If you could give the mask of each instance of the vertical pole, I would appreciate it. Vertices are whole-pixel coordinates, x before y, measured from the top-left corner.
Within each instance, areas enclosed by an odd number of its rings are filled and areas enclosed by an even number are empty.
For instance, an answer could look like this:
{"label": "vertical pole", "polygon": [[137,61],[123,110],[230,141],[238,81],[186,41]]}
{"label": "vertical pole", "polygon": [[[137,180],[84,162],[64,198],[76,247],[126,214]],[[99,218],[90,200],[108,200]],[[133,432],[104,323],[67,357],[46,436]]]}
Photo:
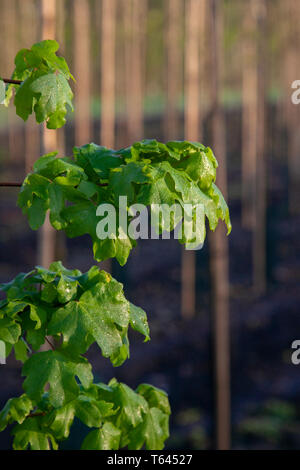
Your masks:
{"label": "vertical pole", "polygon": [[[66,0],[56,0],[56,32],[57,40],[60,46],[59,51],[61,55],[65,56],[65,37],[66,15]],[[63,231],[58,231],[56,234],[56,245],[55,249],[56,259],[60,259],[63,262],[67,259],[67,249],[66,236]],[[64,125],[61,129],[57,129],[56,133],[57,137],[57,146],[58,156],[62,157],[66,155],[66,128]]]}
{"label": "vertical pole", "polygon": [[[17,32],[17,9],[16,0],[5,0],[3,4],[3,8],[2,12],[4,16],[5,46],[5,54],[8,58],[9,72],[8,76],[14,67],[14,58],[18,49]],[[8,110],[8,143],[10,159],[12,162],[16,162],[20,156],[22,151],[22,143],[17,127],[18,123],[16,122],[14,109],[10,106]]]}
{"label": "vertical pole", "polygon": [[74,22],[74,72],[76,80],[75,89],[75,141],[76,145],[82,145],[88,143],[91,137],[92,133],[90,113],[90,93],[91,81],[90,58],[90,19],[89,4],[87,0],[73,0]]}
{"label": "vertical pole", "polygon": [[183,10],[182,0],[166,0],[165,5],[165,37],[166,59],[165,78],[166,102],[167,106],[164,116],[164,132],[166,140],[178,139],[180,130],[180,116],[178,106],[178,102],[182,88],[182,63],[182,53],[180,45],[181,33],[181,21]]}
{"label": "vertical pole", "polygon": [[[203,0],[186,0],[185,5],[185,61],[184,72],[185,76],[184,85],[185,98],[184,119],[184,132],[186,140],[196,141],[201,139],[202,135],[200,112],[200,36],[200,22],[204,13],[205,3]],[[196,303],[196,259],[195,252],[187,250],[183,247],[181,261],[181,315],[185,318],[190,318],[195,315]]]}
{"label": "vertical pole", "polygon": [[115,48],[116,4],[115,0],[102,0],[101,45],[101,131],[100,138],[101,144],[109,148],[114,148],[115,142]]}
{"label": "vertical pole", "polygon": [[252,254],[253,264],[253,284],[256,295],[265,292],[267,282],[266,277],[266,195],[265,128],[265,100],[266,96],[265,75],[266,70],[265,65],[266,56],[265,51],[266,17],[266,7],[265,0],[252,0],[244,13],[244,41],[243,54],[244,58],[243,71],[243,131],[242,162],[243,202],[242,218],[244,226],[252,228],[253,234]]}
{"label": "vertical pole", "polygon": [[[38,23],[38,15],[36,11],[35,0],[29,0],[26,2],[23,1],[19,2],[20,14],[22,22],[22,26],[21,30],[22,34],[22,47],[31,47],[32,44],[38,41],[39,32]],[[24,124],[25,128],[25,145],[24,149],[25,153],[25,172],[26,174],[32,171],[34,162],[40,154],[41,136],[40,128],[35,121],[34,116],[30,116],[27,122]]]}
{"label": "vertical pole", "polygon": [[[115,144],[115,46],[116,24],[116,0],[102,0],[101,29],[101,127],[100,140],[101,144],[109,148],[114,148]],[[107,260],[101,263],[101,267],[110,273],[112,270],[112,265],[111,260]]]}
{"label": "vertical pole", "polygon": [[126,37],[125,51],[126,63],[126,81],[127,123],[128,139],[131,143],[142,138],[144,133],[143,106],[144,77],[145,39],[145,35],[147,11],[147,0],[125,0],[123,3],[124,10]]}
{"label": "vertical pole", "polygon": [[[51,225],[47,215],[44,225],[43,225],[38,234],[38,261],[42,266],[47,267],[55,260],[55,231]],[[41,0],[42,39],[54,39],[56,32],[56,0]],[[57,135],[55,130],[47,129],[44,123],[42,133],[42,141],[43,153],[48,153],[56,150],[57,144]]]}
{"label": "vertical pole", "polygon": [[257,96],[258,79],[256,63],[257,63],[256,30],[255,12],[253,10],[253,2],[251,1],[248,6],[243,8],[243,42],[242,46],[243,50],[243,67],[242,98],[242,222],[245,228],[254,228],[255,220],[255,187],[257,168],[256,170],[257,138],[257,104],[258,94]]}
{"label": "vertical pole", "polygon": [[[210,237],[210,250],[213,306],[214,350],[215,372],[216,427],[216,438],[217,448],[221,450],[229,449],[231,444],[230,403],[230,347],[229,298],[229,291],[228,244],[224,224],[220,225]],[[220,0],[209,0],[210,11],[211,45],[210,49],[211,53],[211,86],[213,147],[219,163],[217,182],[225,197],[227,193],[227,174],[225,140],[225,124],[221,101],[222,81],[222,65],[223,25],[223,13]]]}
{"label": "vertical pole", "polygon": [[[66,9],[66,0],[56,0],[56,19],[57,17],[56,26],[56,32],[57,40],[60,46],[59,51],[61,55],[65,56],[65,43]],[[65,126],[56,131],[57,133],[57,149],[60,156],[64,156],[66,152],[65,153],[66,148],[65,137],[66,137],[65,132]]]}
{"label": "vertical pole", "polygon": [[265,292],[267,286],[266,269],[266,199],[267,195],[266,174],[266,151],[265,147],[266,133],[266,66],[265,68],[266,54],[265,50],[266,44],[265,38],[266,30],[266,4],[265,0],[253,0],[257,27],[258,40],[257,41],[257,138],[256,167],[255,216],[255,223],[253,235],[253,251],[254,283],[254,289],[257,294],[261,294]]}
{"label": "vertical pole", "polygon": [[200,56],[199,52],[200,40],[199,30],[201,14],[200,9],[200,4],[204,4],[202,0],[186,0],[186,14],[185,43],[185,118],[185,137],[189,140],[195,140],[199,139],[200,125],[200,102],[199,104],[200,92],[199,80],[200,74],[199,66]]}

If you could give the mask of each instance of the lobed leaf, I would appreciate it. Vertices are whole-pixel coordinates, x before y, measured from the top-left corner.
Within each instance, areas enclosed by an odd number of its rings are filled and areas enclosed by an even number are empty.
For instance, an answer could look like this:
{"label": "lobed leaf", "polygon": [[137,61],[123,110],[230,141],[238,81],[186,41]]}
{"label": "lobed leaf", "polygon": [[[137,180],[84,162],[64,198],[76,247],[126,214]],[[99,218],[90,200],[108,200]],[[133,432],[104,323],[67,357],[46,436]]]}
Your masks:
{"label": "lobed leaf", "polygon": [[57,42],[53,40],[46,40],[35,44],[29,49],[23,49],[18,52],[15,59],[15,69],[11,78],[22,81],[21,85],[11,85],[7,88],[5,104],[8,105],[13,93],[15,87],[15,94],[14,103],[16,107],[16,112],[25,122],[34,111],[38,123],[46,121],[48,129],[55,129],[63,126],[66,121],[65,117],[67,112],[67,107],[71,110],[73,110],[72,100],[73,94],[68,82],[72,76],[64,58],[56,55],[59,46]]}

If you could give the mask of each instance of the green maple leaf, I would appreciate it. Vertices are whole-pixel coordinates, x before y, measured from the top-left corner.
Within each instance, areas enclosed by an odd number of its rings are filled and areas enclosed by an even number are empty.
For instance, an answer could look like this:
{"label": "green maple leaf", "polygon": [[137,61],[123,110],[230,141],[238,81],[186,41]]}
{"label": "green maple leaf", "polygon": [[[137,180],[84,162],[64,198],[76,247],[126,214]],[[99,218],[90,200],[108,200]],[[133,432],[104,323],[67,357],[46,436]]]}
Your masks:
{"label": "green maple leaf", "polygon": [[81,449],[84,450],[115,450],[119,449],[121,431],[111,423],[107,422],[99,429],[90,432],[86,437],[83,442]]}
{"label": "green maple leaf", "polygon": [[204,190],[208,189],[215,180],[216,178],[216,170],[217,164],[212,152],[210,148],[204,148],[206,149],[191,154],[188,159],[185,160],[181,163],[180,168],[184,169],[188,175],[192,178],[192,180],[198,183],[200,188]]}
{"label": "green maple leaf", "polygon": [[147,450],[160,450],[164,448],[165,440],[169,437],[168,424],[168,415],[164,414],[162,411],[157,408],[150,408],[149,412],[145,416],[144,421],[132,431],[129,435],[129,439],[128,448],[134,450],[141,449],[144,444]]}
{"label": "green maple leaf", "polygon": [[54,450],[58,448],[57,444],[51,432],[46,428],[42,427],[42,419],[38,417],[26,419],[23,423],[15,426],[12,431],[12,435],[14,436],[13,446],[14,450],[25,450],[29,448],[32,450],[51,450],[51,445]]}
{"label": "green maple leaf", "polygon": [[158,388],[148,384],[142,384],[138,386],[136,391],[142,396],[146,399],[151,409],[152,407],[157,408],[161,410],[165,414],[170,415],[171,412],[169,403],[168,396],[164,391]]}
{"label": "green maple leaf", "polygon": [[26,395],[24,394],[19,397],[9,399],[4,407],[0,413],[0,432],[4,430],[6,426],[16,421],[17,423],[21,424],[29,414],[34,407],[32,400]]}
{"label": "green maple leaf", "polygon": [[65,116],[67,112],[67,105],[73,111],[72,99],[73,94],[71,89],[65,76],[60,73],[57,74],[52,72],[48,73],[38,71],[32,74],[31,77],[24,81],[17,91],[14,102],[16,107],[16,112],[25,122],[34,110],[37,122],[40,123],[46,120],[48,129],[54,129],[62,127],[66,121]]}
{"label": "green maple leaf", "polygon": [[72,400],[78,395],[79,391],[75,378],[77,376],[85,388],[91,385],[93,378],[90,365],[86,359],[79,357],[75,358],[71,357],[60,351],[47,351],[37,353],[30,357],[23,366],[22,374],[26,376],[23,386],[28,396],[38,402],[43,394],[45,386],[49,383],[49,401],[55,407],[61,406],[65,403]]}
{"label": "green maple leaf", "polygon": [[215,203],[217,211],[217,218],[225,221],[228,230],[227,234],[231,234],[230,233],[232,229],[231,221],[230,220],[229,209],[223,196],[221,192],[217,186],[213,183],[211,187],[208,192],[208,193]]}
{"label": "green maple leaf", "polygon": [[8,318],[0,318],[0,340],[5,341],[3,342],[10,344],[16,344],[21,334],[21,328],[19,324],[15,321]]}
{"label": "green maple leaf", "polygon": [[145,342],[149,340],[150,340],[149,331],[149,326],[148,324],[146,312],[141,308],[136,306],[131,303],[130,304],[130,323],[132,328],[145,336]]}
{"label": "green maple leaf", "polygon": [[145,445],[146,449],[153,450],[159,450],[164,448],[164,442],[169,436],[169,416],[171,412],[168,398],[165,392],[157,388],[147,384],[141,384],[136,391],[137,394],[145,399],[147,403],[147,411],[143,416],[143,420],[134,427],[134,429],[130,430],[126,438],[126,441],[129,449],[140,449]]}
{"label": "green maple leaf", "polygon": [[[120,449],[126,446],[130,449],[141,449],[144,445],[148,449],[162,449],[165,441],[169,435],[169,425],[170,405],[166,393],[159,389],[147,384],[141,384],[135,392],[126,385],[117,381],[116,379],[112,379],[108,386],[104,384],[98,384],[94,386],[98,391],[98,397],[108,402],[113,402],[117,412],[108,419],[121,431],[120,444]],[[90,435],[94,440],[99,434],[95,433]]]}
{"label": "green maple leaf", "polygon": [[10,85],[7,90],[5,103],[7,106],[12,94],[13,87],[16,90],[14,103],[16,107],[16,112],[22,119],[26,121],[29,115],[35,112],[37,122],[40,123],[46,120],[48,128],[55,129],[64,125],[67,106],[73,111],[72,99],[73,94],[68,82],[69,78],[73,78],[66,63],[65,59],[56,55],[59,46],[57,42],[52,40],[46,40],[33,45],[31,49],[22,49],[17,55],[15,59],[15,69],[11,78],[23,81],[20,86]]}
{"label": "green maple leaf", "polygon": [[73,150],[76,162],[83,168],[88,176],[97,181],[101,178],[102,179],[108,179],[111,169],[119,167],[123,162],[123,160],[117,151],[112,150],[105,147],[91,143],[80,147],[75,147]]}
{"label": "green maple leaf", "polygon": [[109,386],[113,391],[113,399],[116,406],[120,408],[120,410],[115,423],[117,426],[124,427],[131,426],[135,427],[143,421],[143,416],[147,413],[148,409],[148,405],[145,399],[140,395],[135,392],[129,387],[126,384],[117,382],[117,379],[112,379],[109,384]]}
{"label": "green maple leaf", "polygon": [[14,348],[15,356],[16,360],[20,360],[23,364],[28,358],[28,350],[29,348],[25,341],[21,338],[16,344],[15,342]]}
{"label": "green maple leaf", "polygon": [[102,400],[97,400],[93,397],[88,395],[88,393],[81,392],[79,396],[74,400],[61,407],[50,412],[47,422],[49,423],[49,428],[54,435],[56,439],[60,440],[65,439],[69,436],[71,426],[76,416],[83,424],[89,427],[100,427],[103,421],[104,420],[115,413],[112,403],[108,403]]}
{"label": "green maple leaf", "polygon": [[109,187],[113,193],[115,202],[118,207],[120,196],[127,196],[128,204],[133,204],[135,196],[135,191],[134,184],[140,185],[147,182],[148,178],[144,171],[145,166],[146,165],[134,162],[131,162],[126,165],[112,170],[110,174]]}
{"label": "green maple leaf", "polygon": [[55,311],[49,324],[48,329],[49,334],[53,335],[61,333],[63,335],[65,347],[77,353],[85,353],[92,342],[96,341],[102,351],[103,357],[111,357],[116,354],[123,345],[122,328],[127,328],[129,323],[129,304],[123,294],[122,285],[113,279],[108,282],[99,282],[90,289],[84,292],[79,299],[79,300],[68,302],[66,306]]}

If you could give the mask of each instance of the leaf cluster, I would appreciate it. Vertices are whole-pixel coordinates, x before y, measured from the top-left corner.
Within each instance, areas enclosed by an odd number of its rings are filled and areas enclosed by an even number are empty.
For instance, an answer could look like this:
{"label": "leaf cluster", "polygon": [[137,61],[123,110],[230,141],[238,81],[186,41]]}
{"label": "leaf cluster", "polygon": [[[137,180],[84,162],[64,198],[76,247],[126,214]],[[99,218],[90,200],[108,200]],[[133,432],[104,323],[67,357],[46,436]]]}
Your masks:
{"label": "leaf cluster", "polygon": [[[104,357],[108,357],[114,366],[120,366],[129,356],[129,348],[128,333],[129,326],[144,335],[145,341],[149,340],[149,329],[145,312],[140,308],[133,305],[125,298],[122,285],[109,274],[94,265],[85,275],[77,270],[67,270],[59,261],[51,264],[49,270],[39,267],[28,273],[21,273],[10,282],[0,286],[1,290],[6,293],[6,299],[0,303],[0,338],[5,344],[8,355],[13,348],[17,358],[26,362],[23,371],[27,374],[28,367],[32,364],[32,378],[36,374],[34,364],[43,356],[46,363],[47,353],[38,353],[27,359],[28,351],[38,351],[48,334],[55,338],[57,358],[51,352],[47,371],[57,366],[51,362],[57,359],[60,368],[65,368],[65,355],[76,359],[87,352],[92,343],[97,343]],[[40,386],[35,392],[39,394],[43,391],[41,376],[39,380]],[[28,378],[24,385],[27,386],[32,379]],[[57,392],[57,383],[52,391]]]}
{"label": "leaf cluster", "polygon": [[[13,422],[14,449],[46,450],[58,448],[58,442],[68,438],[74,420],[79,419],[89,430],[82,443],[82,449],[113,450],[123,448],[161,450],[168,435],[170,407],[166,393],[150,385],[142,384],[135,391],[113,378],[108,385],[93,382],[92,368],[84,355],[95,342],[104,357],[109,358],[114,366],[120,366],[129,356],[128,327],[144,335],[145,341],[150,339],[146,313],[125,299],[122,285],[95,265],[86,273],[67,269],[59,262],[55,262],[47,269],[39,266],[28,273],[21,273],[10,282],[0,285],[0,289],[7,297],[0,302],[0,341],[4,342],[7,355],[13,351],[17,360],[23,361],[24,394],[17,398],[11,398],[0,413],[0,432]],[[180,243],[196,246],[203,244],[206,234],[206,225],[214,231],[220,219],[226,222],[229,234],[231,227],[228,206],[215,183],[217,162],[210,148],[196,142],[172,141],[165,144],[154,140],[142,140],[127,148],[114,150],[91,143],[74,149],[71,157],[57,158],[57,153],[46,154],[35,162],[33,170],[24,180],[17,202],[34,230],[42,226],[48,211],[52,226],[57,230],[63,230],[69,238],[87,234],[92,238],[94,259],[100,261],[115,257],[121,265],[125,264],[130,253],[136,242],[129,229],[136,215],[131,209],[146,206],[157,216],[150,221],[157,234],[173,230],[186,217],[190,217],[192,229],[185,226],[179,237]],[[37,123],[46,122],[48,128],[55,129],[64,125],[67,107],[73,110],[72,101],[73,95],[68,82],[72,76],[64,59],[57,56],[58,45],[56,41],[46,40],[33,45],[30,49],[23,49],[17,54],[12,79],[23,82],[18,86],[12,84],[7,87],[0,79],[0,101],[8,105],[15,89],[14,102],[17,114],[26,121],[31,113],[35,113]],[[97,227],[108,203],[116,209],[116,224],[109,228],[109,236],[103,240],[97,233]],[[125,222],[120,205],[121,195],[127,197]],[[201,205],[205,218],[198,224],[195,209]],[[184,210],[179,213],[167,210],[178,204]],[[46,340],[52,348],[46,351],[39,350]],[[186,214],[186,204],[192,208],[192,213]]]}
{"label": "leaf cluster", "polygon": [[[130,326],[149,340],[149,329],[145,312],[127,301],[124,295],[122,285],[109,274],[95,266],[84,274],[77,270],[66,269],[60,262],[54,262],[49,269],[38,267],[28,273],[21,273],[13,280],[0,286],[6,297],[0,304],[0,340],[5,343],[7,355],[13,350],[17,359],[24,363],[22,373],[25,378],[23,385],[25,393],[17,398],[10,399],[0,413],[0,431],[13,422],[19,423],[11,430],[14,437],[14,449],[57,449],[58,441],[68,438],[73,421],[76,417],[92,430],[83,441],[83,449],[115,449],[125,447],[136,449],[143,447],[161,449],[168,434],[168,418],[170,411],[167,397],[165,393],[149,385],[141,385],[135,392],[125,385],[113,380],[108,385],[94,384],[91,366],[83,355],[93,343],[97,343],[104,357],[109,357],[114,366],[120,366],[129,355],[128,330]],[[51,339],[56,347],[47,351],[38,351],[48,335],[52,335]]]}
{"label": "leaf cluster", "polygon": [[[155,212],[162,205],[172,206],[177,203],[184,209],[184,204],[190,204],[193,208],[202,203],[210,230],[215,230],[219,220],[224,220],[230,233],[231,227],[228,207],[219,189],[215,184],[217,162],[210,148],[198,143],[174,141],[165,144],[154,140],[144,140],[129,147],[116,151],[92,143],[74,148],[72,157],[57,158],[55,153],[44,155],[35,162],[33,171],[25,179],[18,198],[18,205],[27,216],[32,229],[38,229],[43,223],[48,210],[51,223],[56,230],[64,230],[68,237],[77,237],[88,233],[92,239],[94,258],[99,261],[115,257],[121,265],[125,264],[130,252],[137,242],[128,235],[128,225],[133,217],[129,211],[129,205],[140,204],[149,207]],[[100,219],[96,210],[102,205],[113,204],[118,212],[120,196],[127,196],[127,221],[125,227],[117,212],[117,223],[114,231],[104,240],[97,237],[97,225]],[[166,229],[173,230],[183,217],[172,216],[170,225],[170,215],[162,212],[158,215],[155,229],[157,233],[161,233]],[[192,234],[184,232],[179,242],[186,243],[202,244],[205,238],[206,228],[204,222]]]}
{"label": "leaf cluster", "polygon": [[147,384],[142,384],[135,391],[113,378],[108,385],[101,383],[93,384],[89,382],[77,386],[77,395],[65,400],[58,405],[47,391],[38,402],[29,392],[16,398],[10,398],[0,413],[0,431],[4,430],[9,424],[16,423],[12,430],[14,438],[13,445],[14,450],[43,450],[58,449],[58,442],[65,440],[69,437],[72,425],[76,419],[80,420],[88,429],[82,444],[82,450],[115,450],[126,447],[133,450],[144,448],[151,450],[159,450],[163,448],[165,440],[169,437],[169,421],[170,409],[167,395],[161,390]]}

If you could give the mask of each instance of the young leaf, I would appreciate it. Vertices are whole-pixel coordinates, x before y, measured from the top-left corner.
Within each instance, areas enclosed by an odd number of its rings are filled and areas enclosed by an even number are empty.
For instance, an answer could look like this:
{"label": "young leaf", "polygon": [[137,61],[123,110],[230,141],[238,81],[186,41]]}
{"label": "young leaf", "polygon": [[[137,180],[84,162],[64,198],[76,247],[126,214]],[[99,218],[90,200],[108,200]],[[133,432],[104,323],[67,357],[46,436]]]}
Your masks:
{"label": "young leaf", "polygon": [[86,388],[92,384],[93,377],[90,365],[85,358],[77,357],[76,359],[58,351],[47,351],[37,353],[30,357],[23,367],[22,374],[26,376],[23,386],[25,391],[31,399],[35,399],[38,403],[44,391],[45,385],[49,383],[50,388],[49,393],[49,402],[55,407],[59,407],[72,400],[78,396],[79,390],[75,377],[77,376],[82,384]]}
{"label": "young leaf", "polygon": [[143,421],[143,416],[148,412],[148,406],[146,401],[143,397],[136,393],[125,384],[117,382],[114,378],[109,384],[113,391],[114,397],[114,402],[116,406],[120,407],[120,411],[117,419],[117,423],[122,426],[131,426],[135,427]]}
{"label": "young leaf", "polygon": [[149,331],[149,326],[148,324],[146,312],[142,309],[130,303],[130,322],[131,326],[134,330],[139,332],[145,336],[145,342],[149,340],[150,340]]}
{"label": "young leaf", "polygon": [[21,334],[21,328],[19,324],[15,321],[8,318],[0,318],[0,340],[4,341],[6,343],[13,344],[17,343],[18,340]]}
{"label": "young leaf", "polygon": [[81,449],[84,450],[115,450],[119,449],[121,431],[115,427],[112,423],[108,422],[99,429],[90,432],[86,437],[83,442]]}
{"label": "young leaf", "polygon": [[53,129],[61,127],[65,124],[65,116],[67,112],[67,107],[71,110],[73,110],[72,100],[73,94],[68,82],[69,78],[73,78],[65,61],[65,59],[56,55],[59,46],[57,42],[53,40],[46,40],[33,45],[31,49],[22,49],[17,55],[15,59],[15,69],[12,76],[13,79],[21,80],[22,82],[20,86],[10,85],[7,90],[5,103],[7,106],[12,94],[13,87],[16,89],[14,103],[16,107],[16,112],[22,119],[26,121],[31,113],[35,113],[37,122],[40,123],[45,121],[48,128]]}
{"label": "young leaf", "polygon": [[13,446],[14,450],[24,450],[28,449],[35,450],[50,450],[52,445],[52,449],[56,450],[58,447],[56,442],[53,436],[47,428],[43,428],[41,424],[41,417],[27,418],[23,423],[15,426],[12,431],[12,435],[14,436]]}
{"label": "young leaf", "polygon": [[147,450],[160,450],[164,448],[164,444],[165,440],[169,437],[168,424],[168,415],[164,414],[162,411],[157,408],[151,408],[144,418],[144,421],[129,434],[129,441],[128,448],[136,450],[141,449],[144,444]]}
{"label": "young leaf", "polygon": [[118,352],[123,343],[121,332],[119,327],[128,327],[129,319],[129,303],[124,297],[121,284],[114,280],[108,282],[100,282],[82,294],[79,300],[68,302],[65,307],[58,309],[54,314],[49,324],[48,330],[49,334],[54,335],[59,333],[63,334],[65,347],[79,354],[86,352],[91,343],[96,341],[105,357],[109,357]]}
{"label": "young leaf", "polygon": [[6,426],[16,421],[17,423],[21,424],[29,414],[34,407],[32,400],[26,395],[24,394],[19,397],[9,399],[4,407],[0,413],[0,432],[4,430]]}

